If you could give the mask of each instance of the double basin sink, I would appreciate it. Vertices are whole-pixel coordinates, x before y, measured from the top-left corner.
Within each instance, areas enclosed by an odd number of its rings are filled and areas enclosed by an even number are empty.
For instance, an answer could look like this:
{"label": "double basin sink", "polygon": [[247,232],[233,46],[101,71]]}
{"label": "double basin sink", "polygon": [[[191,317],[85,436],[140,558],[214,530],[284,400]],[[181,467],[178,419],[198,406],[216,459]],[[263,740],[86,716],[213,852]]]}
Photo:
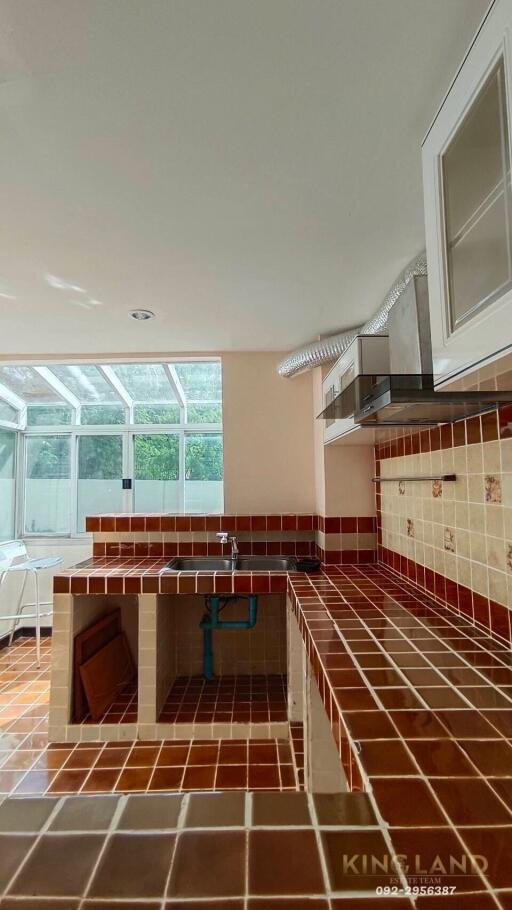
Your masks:
{"label": "double basin sink", "polygon": [[295,557],[251,556],[239,557],[234,561],[230,558],[212,557],[176,557],[169,562],[167,568],[171,571],[235,571],[278,571],[283,572],[295,570],[297,563]]}

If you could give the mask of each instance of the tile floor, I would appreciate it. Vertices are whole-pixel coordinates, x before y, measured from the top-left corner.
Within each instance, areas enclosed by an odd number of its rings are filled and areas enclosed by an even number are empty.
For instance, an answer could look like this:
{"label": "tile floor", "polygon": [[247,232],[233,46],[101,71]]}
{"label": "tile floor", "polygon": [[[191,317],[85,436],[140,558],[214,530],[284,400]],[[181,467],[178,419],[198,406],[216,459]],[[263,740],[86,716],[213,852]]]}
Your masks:
{"label": "tile floor", "polygon": [[351,794],[311,796],[304,793],[229,793],[208,794],[77,797],[34,799],[7,799],[0,807],[0,900],[2,910],[146,910],[309,910],[347,910],[355,905],[362,910],[412,907],[408,901],[364,900],[375,893],[375,881],[370,882],[361,900],[337,900],[333,895],[341,886],[338,851],[349,838],[388,854],[367,795]]}
{"label": "tile floor", "polygon": [[[238,789],[295,790],[300,786],[291,743],[286,740],[237,740],[145,742],[127,742],[63,744],[48,744],[47,727],[51,639],[43,639],[41,669],[36,668],[34,638],[16,639],[13,647],[0,650],[0,800],[6,796],[76,793],[139,792]],[[282,699],[283,680],[275,687]]]}
{"label": "tile floor", "polygon": [[203,677],[178,677],[172,685],[160,716],[160,722],[195,723],[271,723],[287,721],[287,693],[286,676],[282,675],[256,676],[228,676],[206,681]]}
{"label": "tile floor", "polygon": [[89,714],[83,721],[84,724],[94,724],[137,723],[137,705],[138,701],[137,696],[137,687],[135,683],[130,683],[117,695],[116,699],[104,714],[99,720],[94,720]]}

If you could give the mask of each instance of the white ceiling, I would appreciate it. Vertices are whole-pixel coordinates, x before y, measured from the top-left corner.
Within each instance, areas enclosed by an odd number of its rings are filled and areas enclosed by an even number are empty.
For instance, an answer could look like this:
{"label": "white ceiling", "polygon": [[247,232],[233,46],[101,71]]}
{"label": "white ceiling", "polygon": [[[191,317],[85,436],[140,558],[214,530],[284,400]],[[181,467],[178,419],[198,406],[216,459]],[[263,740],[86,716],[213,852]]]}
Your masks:
{"label": "white ceiling", "polygon": [[[361,322],[373,312],[396,274],[423,245],[420,142],[487,6],[488,0],[21,0],[0,0],[0,356],[292,348],[316,335]],[[137,323],[127,315],[132,308],[151,308],[159,318]]]}

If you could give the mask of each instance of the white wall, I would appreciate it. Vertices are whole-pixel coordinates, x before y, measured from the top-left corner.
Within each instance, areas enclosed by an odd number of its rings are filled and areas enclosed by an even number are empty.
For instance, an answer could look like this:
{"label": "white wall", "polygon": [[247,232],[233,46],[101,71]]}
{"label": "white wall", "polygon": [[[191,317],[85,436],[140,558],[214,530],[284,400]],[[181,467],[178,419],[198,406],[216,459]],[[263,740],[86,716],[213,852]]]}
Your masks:
{"label": "white wall", "polygon": [[311,513],[315,508],[312,373],[308,372],[291,379],[284,379],[277,374],[276,368],[283,355],[279,353],[240,352],[223,354],[224,483],[225,493],[225,513],[230,514],[297,512]]}

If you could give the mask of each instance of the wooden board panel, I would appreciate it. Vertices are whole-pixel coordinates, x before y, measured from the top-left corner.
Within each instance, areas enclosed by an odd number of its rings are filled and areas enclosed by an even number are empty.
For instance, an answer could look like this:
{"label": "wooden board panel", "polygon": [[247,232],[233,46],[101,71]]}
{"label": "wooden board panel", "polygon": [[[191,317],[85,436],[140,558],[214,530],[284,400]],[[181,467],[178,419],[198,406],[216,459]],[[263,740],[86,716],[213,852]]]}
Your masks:
{"label": "wooden board panel", "polygon": [[121,632],[80,667],[80,674],[91,716],[94,721],[101,718],[109,706],[114,702],[116,697],[134,677],[134,666],[125,634]]}
{"label": "wooden board panel", "polygon": [[80,667],[105,645],[121,632],[121,610],[117,607],[74,637],[73,686],[73,718],[76,723],[83,720],[88,711],[87,701],[80,675]]}

